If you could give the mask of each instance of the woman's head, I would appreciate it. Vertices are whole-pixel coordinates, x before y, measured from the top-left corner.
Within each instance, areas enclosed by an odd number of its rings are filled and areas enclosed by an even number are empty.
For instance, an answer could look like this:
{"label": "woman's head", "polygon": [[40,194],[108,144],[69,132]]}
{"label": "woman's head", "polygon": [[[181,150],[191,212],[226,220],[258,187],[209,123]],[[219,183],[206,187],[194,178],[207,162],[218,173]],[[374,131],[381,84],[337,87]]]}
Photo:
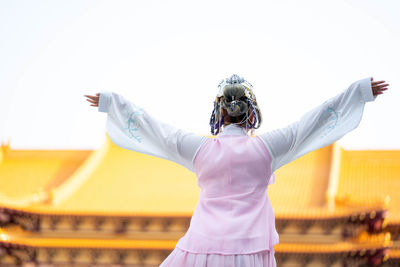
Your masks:
{"label": "woman's head", "polygon": [[231,77],[224,80],[219,84],[219,92],[214,103],[214,108],[210,119],[211,133],[216,136],[220,131],[222,125],[236,124],[254,133],[254,129],[258,129],[262,121],[261,112],[259,108],[254,94],[252,90],[252,85],[240,77],[234,74]]}

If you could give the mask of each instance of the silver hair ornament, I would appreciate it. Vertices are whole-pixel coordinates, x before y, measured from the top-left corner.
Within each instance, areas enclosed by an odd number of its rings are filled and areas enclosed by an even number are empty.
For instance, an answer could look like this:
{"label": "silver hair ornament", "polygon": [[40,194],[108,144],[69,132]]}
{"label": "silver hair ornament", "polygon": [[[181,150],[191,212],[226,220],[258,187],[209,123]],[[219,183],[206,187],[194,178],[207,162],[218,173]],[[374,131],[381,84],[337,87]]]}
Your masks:
{"label": "silver hair ornament", "polygon": [[[252,90],[253,85],[240,76],[234,74],[230,77],[222,80],[218,85],[219,91],[214,102],[214,108],[210,120],[211,132],[213,135],[217,135],[220,132],[221,128],[224,124],[224,118],[221,113],[223,107],[232,117],[234,109],[236,108],[236,106],[240,107],[240,111],[236,110],[235,115],[239,116],[243,114],[246,114],[241,120],[240,122],[231,122],[231,124],[241,124],[245,123],[245,128],[251,131],[252,134],[254,134],[254,129],[259,128],[261,121],[261,114],[258,107],[257,103],[256,98]],[[232,100],[229,103],[223,100],[222,96],[224,96],[224,90],[227,85],[231,85],[234,84],[240,84],[245,88],[244,92],[247,99],[245,100],[234,100],[234,96],[232,96]],[[254,116],[254,121],[252,122],[249,121],[250,113]]]}

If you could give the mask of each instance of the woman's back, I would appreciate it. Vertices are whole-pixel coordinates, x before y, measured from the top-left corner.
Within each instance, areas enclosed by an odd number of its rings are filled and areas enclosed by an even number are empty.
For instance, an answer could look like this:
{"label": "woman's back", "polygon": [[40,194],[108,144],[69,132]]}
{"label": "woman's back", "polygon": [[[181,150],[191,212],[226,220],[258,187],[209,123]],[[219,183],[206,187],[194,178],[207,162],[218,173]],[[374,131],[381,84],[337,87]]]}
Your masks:
{"label": "woman's back", "polygon": [[195,157],[194,163],[198,184],[201,189],[199,200],[186,235],[179,240],[177,247],[189,251],[200,253],[216,253],[228,255],[232,254],[249,253],[265,250],[272,250],[274,245],[278,242],[278,236],[275,229],[275,220],[270,202],[267,195],[267,188],[271,175],[271,163],[269,154],[263,142],[257,137],[249,137],[245,131],[235,124],[225,127],[224,132],[216,138],[209,138],[203,143]]}

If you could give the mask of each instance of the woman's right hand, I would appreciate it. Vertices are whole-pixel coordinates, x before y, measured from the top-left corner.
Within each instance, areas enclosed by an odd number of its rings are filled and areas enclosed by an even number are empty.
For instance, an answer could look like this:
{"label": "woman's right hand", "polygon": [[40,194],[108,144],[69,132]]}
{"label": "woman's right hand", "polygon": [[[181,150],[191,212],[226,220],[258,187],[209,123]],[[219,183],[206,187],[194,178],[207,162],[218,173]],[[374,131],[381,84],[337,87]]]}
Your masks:
{"label": "woman's right hand", "polygon": [[90,102],[91,103],[93,104],[90,106],[98,107],[99,100],[100,94],[101,93],[97,93],[95,96],[89,95],[83,95],[88,98],[86,100]]}
{"label": "woman's right hand", "polygon": [[377,81],[373,81],[373,77],[371,77],[371,87],[373,92],[373,96],[376,96],[384,93],[382,92],[386,90],[389,88],[387,88],[389,84],[384,81],[385,80]]}

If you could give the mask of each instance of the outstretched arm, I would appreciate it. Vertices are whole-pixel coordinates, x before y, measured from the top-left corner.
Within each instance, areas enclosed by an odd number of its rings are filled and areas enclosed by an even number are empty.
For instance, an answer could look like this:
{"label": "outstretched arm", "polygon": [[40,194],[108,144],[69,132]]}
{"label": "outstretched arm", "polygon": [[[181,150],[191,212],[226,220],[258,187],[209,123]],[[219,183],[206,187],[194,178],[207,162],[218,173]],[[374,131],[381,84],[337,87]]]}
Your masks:
{"label": "outstretched arm", "polygon": [[271,155],[272,160],[271,173],[283,166],[307,153],[328,145],[336,141],[346,134],[354,129],[358,126],[362,116],[365,103],[370,101],[374,101],[378,95],[388,88],[384,81],[373,82],[373,78],[366,78],[353,83],[344,91],[303,115],[301,119],[285,127],[258,135],[263,141]]}
{"label": "outstretched arm", "polygon": [[123,148],[147,154],[169,160],[178,163],[193,172],[195,171],[193,161],[195,154],[207,137],[184,131],[162,122],[153,117],[142,108],[129,101],[119,94],[112,92],[105,91],[92,96],[86,95],[88,101],[101,112],[107,113],[106,130],[110,138],[114,143]]}

